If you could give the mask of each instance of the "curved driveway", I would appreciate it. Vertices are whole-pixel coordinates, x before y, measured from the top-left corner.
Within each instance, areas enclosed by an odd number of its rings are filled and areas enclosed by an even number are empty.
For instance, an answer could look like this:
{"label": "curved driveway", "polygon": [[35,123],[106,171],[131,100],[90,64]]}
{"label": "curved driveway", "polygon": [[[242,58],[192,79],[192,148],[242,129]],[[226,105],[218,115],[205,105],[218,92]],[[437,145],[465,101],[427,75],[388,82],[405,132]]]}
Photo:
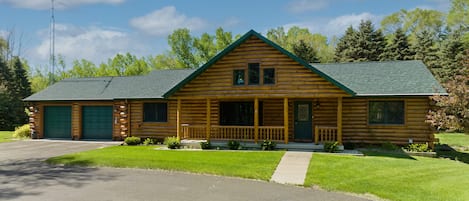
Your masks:
{"label": "curved driveway", "polygon": [[207,175],[201,175],[167,171],[132,169],[100,168],[58,166],[50,165],[43,162],[46,158],[59,155],[113,145],[117,143],[62,141],[31,140],[27,141],[20,141],[0,144],[0,200],[46,200],[53,201],[94,200],[98,201],[156,200],[168,201],[177,200],[203,201],[212,200],[228,201],[241,200],[269,201],[334,200],[367,200],[362,198],[344,194],[258,181]]}

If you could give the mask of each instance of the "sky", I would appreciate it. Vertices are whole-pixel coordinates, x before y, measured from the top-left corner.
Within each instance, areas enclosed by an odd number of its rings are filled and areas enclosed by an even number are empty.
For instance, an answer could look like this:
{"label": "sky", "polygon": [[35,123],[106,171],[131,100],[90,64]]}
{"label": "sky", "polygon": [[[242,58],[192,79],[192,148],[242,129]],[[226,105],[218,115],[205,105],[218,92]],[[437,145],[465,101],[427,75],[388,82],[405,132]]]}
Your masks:
{"label": "sky", "polygon": [[[199,0],[195,1],[181,0],[170,1],[166,0],[54,0],[55,32],[55,53],[63,57],[69,68],[73,60],[82,59],[89,60],[97,64],[104,62],[118,53],[130,53],[140,57],[159,54],[169,50],[166,37],[178,28],[189,28],[192,34],[197,36],[205,32],[213,34],[218,27],[235,34],[243,34],[252,29],[265,35],[268,29],[282,26],[287,29],[293,26],[298,26],[309,29],[313,33],[320,33],[329,37],[336,36],[340,37],[349,25],[357,27],[361,20],[371,20],[377,28],[382,18],[401,9],[411,10],[417,8],[438,10],[448,12],[450,5],[449,0],[234,0],[230,1],[216,0]],[[50,45],[51,0],[0,0],[0,37],[12,36],[15,45],[14,49],[22,58],[26,59],[32,68],[47,69],[49,65]]]}

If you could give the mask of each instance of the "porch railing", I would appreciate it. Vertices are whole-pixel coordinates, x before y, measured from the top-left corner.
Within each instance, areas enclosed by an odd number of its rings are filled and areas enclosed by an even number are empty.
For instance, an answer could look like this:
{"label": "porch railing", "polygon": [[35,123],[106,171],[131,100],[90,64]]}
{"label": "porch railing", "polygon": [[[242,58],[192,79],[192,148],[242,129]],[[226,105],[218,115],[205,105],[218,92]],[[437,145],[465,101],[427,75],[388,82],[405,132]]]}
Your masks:
{"label": "porch railing", "polygon": [[[255,126],[232,126],[210,125],[210,139],[215,140],[231,140],[252,141],[256,139],[255,134]],[[257,139],[260,141],[262,140],[283,141],[285,140],[284,131],[284,126],[258,126],[258,135]],[[207,135],[206,131],[207,127],[203,125],[194,125],[182,124],[182,135],[184,139],[207,139]]]}
{"label": "porch railing", "polygon": [[314,140],[315,144],[317,144],[325,142],[333,142],[338,141],[338,136],[337,127],[331,127],[319,126],[315,126],[315,136],[314,134],[315,139]]}

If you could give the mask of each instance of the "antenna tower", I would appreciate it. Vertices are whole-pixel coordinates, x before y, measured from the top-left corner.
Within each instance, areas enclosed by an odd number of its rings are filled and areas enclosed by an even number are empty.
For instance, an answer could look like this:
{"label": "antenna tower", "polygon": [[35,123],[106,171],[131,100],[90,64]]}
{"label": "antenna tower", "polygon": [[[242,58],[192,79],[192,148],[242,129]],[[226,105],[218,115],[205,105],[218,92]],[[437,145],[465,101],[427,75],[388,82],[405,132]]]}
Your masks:
{"label": "antenna tower", "polygon": [[50,81],[52,84],[55,80],[54,78],[55,72],[55,67],[56,63],[55,52],[55,25],[54,6],[54,0],[51,0],[51,11],[50,30],[50,56],[49,60],[50,66]]}

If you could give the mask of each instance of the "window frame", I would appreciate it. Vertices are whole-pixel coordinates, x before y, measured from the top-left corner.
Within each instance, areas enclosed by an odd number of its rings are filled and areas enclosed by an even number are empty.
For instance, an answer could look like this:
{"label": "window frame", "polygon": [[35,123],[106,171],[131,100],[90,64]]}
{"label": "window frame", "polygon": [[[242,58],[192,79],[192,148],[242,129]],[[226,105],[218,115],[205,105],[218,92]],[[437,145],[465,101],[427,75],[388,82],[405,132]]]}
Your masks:
{"label": "window frame", "polygon": [[[233,86],[245,86],[246,84],[246,70],[244,69],[233,69],[233,78],[232,82]],[[243,82],[242,84],[238,84],[237,81],[236,74],[237,76],[236,72],[242,72],[243,76]]]}
{"label": "window frame", "polygon": [[[263,68],[262,71],[262,84],[265,85],[276,85],[277,82],[276,77],[277,77],[276,74],[276,69],[272,67],[270,68]],[[273,82],[272,83],[268,83],[264,82],[266,81],[266,70],[272,70],[273,72],[273,76],[274,77],[270,78]]]}
{"label": "window frame", "polygon": [[[169,103],[167,102],[144,102],[142,105],[142,122],[145,123],[168,123],[169,118],[169,112],[168,107],[169,109]],[[155,118],[153,119],[149,119],[149,121],[146,117],[146,109],[145,109],[148,104],[156,105],[154,106]],[[159,116],[158,107],[159,109],[158,105],[162,105],[164,104],[165,106],[165,110],[166,110],[164,114],[164,120],[162,119],[158,119]]]}
{"label": "window frame", "polygon": [[[406,101],[401,99],[392,99],[390,100],[368,100],[367,107],[367,125],[370,126],[405,126],[406,124]],[[402,103],[402,122],[398,123],[394,123],[390,122],[387,121],[389,112],[388,114],[389,109],[387,108],[389,103],[391,103],[392,102],[398,102]],[[371,114],[372,110],[371,105],[374,102],[380,102],[384,103],[383,110],[383,121],[374,123],[375,122],[371,122]]]}

